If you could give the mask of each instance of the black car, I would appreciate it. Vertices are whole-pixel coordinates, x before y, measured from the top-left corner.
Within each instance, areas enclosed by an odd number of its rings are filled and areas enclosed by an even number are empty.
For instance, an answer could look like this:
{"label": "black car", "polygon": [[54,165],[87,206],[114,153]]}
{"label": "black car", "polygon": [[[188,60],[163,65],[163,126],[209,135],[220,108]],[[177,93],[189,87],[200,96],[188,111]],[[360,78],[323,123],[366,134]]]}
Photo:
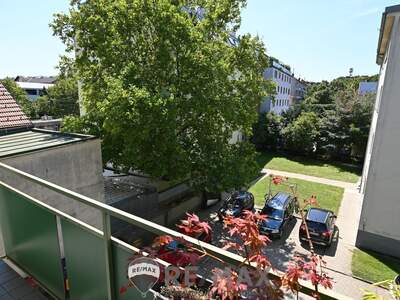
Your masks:
{"label": "black car", "polygon": [[233,193],[229,198],[225,200],[222,206],[218,212],[219,219],[222,220],[225,216],[229,216],[238,217],[242,214],[244,210],[254,210],[254,197],[252,193],[245,191],[238,191]]}
{"label": "black car", "polygon": [[[310,208],[307,212],[305,218],[309,232],[311,240],[313,243],[326,246],[330,246],[332,242],[333,238],[335,234],[335,226],[336,216],[332,211],[324,209],[318,208]],[[307,242],[306,228],[303,222],[300,227],[299,233],[299,237],[301,242]]]}
{"label": "black car", "polygon": [[290,219],[294,218],[294,214],[297,209],[297,204],[294,198],[286,193],[280,192],[270,199],[266,201],[264,208],[261,210],[261,214],[268,216],[265,221],[262,221],[259,227],[260,233],[265,234],[272,236],[278,237],[282,237],[283,232],[287,225]]}

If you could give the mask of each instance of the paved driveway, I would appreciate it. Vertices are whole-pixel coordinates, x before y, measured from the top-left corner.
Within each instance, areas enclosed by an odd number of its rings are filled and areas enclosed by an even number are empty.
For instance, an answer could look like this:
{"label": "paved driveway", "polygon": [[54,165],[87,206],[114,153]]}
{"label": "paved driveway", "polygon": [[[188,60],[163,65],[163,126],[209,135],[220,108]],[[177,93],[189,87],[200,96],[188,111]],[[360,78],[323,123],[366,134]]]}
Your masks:
{"label": "paved driveway", "polygon": [[[320,254],[327,263],[326,272],[334,279],[334,290],[344,295],[357,299],[361,299],[363,289],[368,289],[386,297],[390,297],[389,293],[384,289],[373,287],[370,284],[352,277],[351,274],[351,263],[352,251],[354,248],[362,202],[361,196],[356,189],[354,184],[345,189],[343,198],[336,223],[338,230],[331,246],[328,248],[317,246],[315,248],[316,253]],[[273,240],[264,250],[266,255],[276,270],[285,271],[292,258],[297,255],[304,256],[308,255],[309,250],[299,242],[298,234],[301,220],[297,218],[292,220],[282,238],[277,240]],[[212,244],[219,246],[222,245],[222,238],[226,233],[221,222],[218,221],[216,212],[221,204],[218,204],[205,210],[198,212],[200,218],[209,222],[213,230],[213,239]],[[207,271],[215,267],[209,259],[210,266],[206,264]]]}

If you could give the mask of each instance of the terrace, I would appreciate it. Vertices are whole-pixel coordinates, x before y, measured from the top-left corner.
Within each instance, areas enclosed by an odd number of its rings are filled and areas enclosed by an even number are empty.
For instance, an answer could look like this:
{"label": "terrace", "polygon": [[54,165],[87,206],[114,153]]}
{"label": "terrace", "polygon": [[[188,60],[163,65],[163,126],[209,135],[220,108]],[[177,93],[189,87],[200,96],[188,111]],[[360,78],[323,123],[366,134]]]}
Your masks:
{"label": "terrace", "polygon": [[[110,226],[110,216],[119,219],[145,230],[151,235],[166,235],[181,237],[185,240],[232,265],[239,266],[243,261],[242,257],[209,244],[205,243],[149,221],[125,212],[108,205],[59,186],[4,164],[0,162],[0,172],[13,174],[26,184],[33,184],[40,185],[44,191],[51,191],[96,210],[100,212],[102,217],[102,230],[93,227],[5,183],[0,181],[0,223],[4,242],[5,258],[33,278],[44,291],[56,299],[141,299],[141,295],[136,289],[131,288],[123,295],[118,292],[120,287],[127,284],[127,260],[140,250],[112,236]],[[313,286],[307,282],[301,282],[301,298],[308,298],[313,292]],[[322,299],[347,299],[349,298],[324,289],[321,293]],[[154,290],[147,294],[147,298],[167,299]],[[64,286],[65,273],[67,274],[69,290],[67,294]],[[271,279],[279,277],[278,272],[272,271],[268,274]],[[62,261],[66,261],[63,268]]]}

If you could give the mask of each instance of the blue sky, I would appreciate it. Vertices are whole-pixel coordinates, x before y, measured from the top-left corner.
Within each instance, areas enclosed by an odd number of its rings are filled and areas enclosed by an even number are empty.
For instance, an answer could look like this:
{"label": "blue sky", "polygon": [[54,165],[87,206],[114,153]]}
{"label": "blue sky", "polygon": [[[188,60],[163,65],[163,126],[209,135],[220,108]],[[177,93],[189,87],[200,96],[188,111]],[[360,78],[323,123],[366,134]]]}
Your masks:
{"label": "blue sky", "polygon": [[[318,81],[324,79],[330,80],[339,76],[346,75],[350,67],[354,67],[354,74],[373,74],[378,72],[378,68],[375,63],[375,58],[381,15],[386,6],[398,4],[400,0],[300,0],[248,0],[247,8],[243,11],[241,33],[248,32],[259,35],[265,43],[268,53],[291,65],[296,75],[309,80]],[[58,62],[59,55],[63,53],[64,47],[57,38],[53,36],[48,26],[54,12],[67,11],[69,0],[0,0],[0,29],[2,27],[0,49],[0,77],[22,75],[47,75],[56,74],[55,66]]]}

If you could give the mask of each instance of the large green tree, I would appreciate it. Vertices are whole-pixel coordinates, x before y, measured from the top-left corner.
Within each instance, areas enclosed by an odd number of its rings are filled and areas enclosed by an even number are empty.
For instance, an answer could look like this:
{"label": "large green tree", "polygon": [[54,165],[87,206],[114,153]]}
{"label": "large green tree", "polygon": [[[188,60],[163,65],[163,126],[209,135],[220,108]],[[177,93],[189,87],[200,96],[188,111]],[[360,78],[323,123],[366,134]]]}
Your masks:
{"label": "large green tree", "polygon": [[84,126],[83,131],[97,133],[102,138],[104,160],[124,169],[136,169],[155,176],[163,176],[173,179],[183,179],[189,176],[196,186],[216,190],[240,186],[249,181],[256,171],[255,152],[252,144],[246,141],[234,144],[228,143],[233,131],[238,130],[250,136],[252,125],[257,119],[257,107],[270,88],[262,75],[268,63],[263,44],[259,39],[237,33],[240,23],[240,10],[246,4],[244,0],[116,0],[78,1],[71,1],[71,8],[68,14],[57,14],[52,25],[55,35],[59,36],[66,45],[68,51],[78,53],[74,66],[82,83],[83,101],[87,113],[84,120],[69,120],[69,124]]}

